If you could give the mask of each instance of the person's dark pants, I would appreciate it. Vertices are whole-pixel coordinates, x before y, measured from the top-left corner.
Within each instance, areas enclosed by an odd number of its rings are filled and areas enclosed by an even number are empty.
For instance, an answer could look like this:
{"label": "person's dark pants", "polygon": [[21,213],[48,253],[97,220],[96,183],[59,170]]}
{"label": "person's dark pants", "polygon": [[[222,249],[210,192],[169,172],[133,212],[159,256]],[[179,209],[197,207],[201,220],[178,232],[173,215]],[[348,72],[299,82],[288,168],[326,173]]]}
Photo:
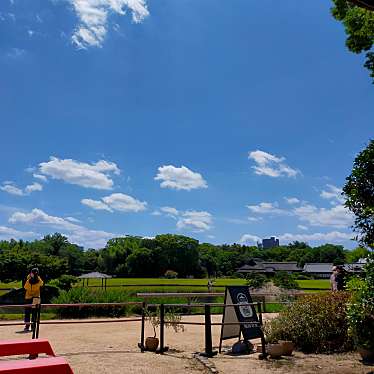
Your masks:
{"label": "person's dark pants", "polygon": [[[24,320],[26,327],[29,327],[30,325],[31,316],[32,312],[32,308],[30,307],[26,307],[25,309],[25,313]],[[25,304],[31,304],[33,303],[33,299],[32,298],[30,299],[25,299]]]}

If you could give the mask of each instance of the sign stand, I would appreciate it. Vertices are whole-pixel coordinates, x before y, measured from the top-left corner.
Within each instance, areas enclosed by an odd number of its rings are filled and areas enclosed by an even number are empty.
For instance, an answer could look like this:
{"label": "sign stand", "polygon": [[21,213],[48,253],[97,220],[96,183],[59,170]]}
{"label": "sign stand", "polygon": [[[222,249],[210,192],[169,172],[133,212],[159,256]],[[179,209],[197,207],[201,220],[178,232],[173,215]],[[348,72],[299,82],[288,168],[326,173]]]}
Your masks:
{"label": "sign stand", "polygon": [[267,357],[264,334],[261,327],[262,315],[259,322],[254,305],[249,305],[253,302],[247,286],[228,286],[225,291],[224,310],[223,314],[219,350],[221,354],[222,344],[223,340],[236,338],[240,339],[242,335],[245,342],[251,340],[249,339],[261,338],[262,348],[262,353],[258,358],[263,359]]}

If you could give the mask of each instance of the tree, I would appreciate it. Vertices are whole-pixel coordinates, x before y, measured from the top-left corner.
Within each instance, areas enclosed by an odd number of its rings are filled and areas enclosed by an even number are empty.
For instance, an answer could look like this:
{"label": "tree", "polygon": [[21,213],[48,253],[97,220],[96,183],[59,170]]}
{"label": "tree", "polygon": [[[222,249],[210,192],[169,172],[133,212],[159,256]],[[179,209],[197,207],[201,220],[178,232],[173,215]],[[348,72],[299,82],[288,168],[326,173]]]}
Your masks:
{"label": "tree", "polygon": [[216,272],[217,268],[217,248],[213,245],[208,243],[204,243],[199,245],[199,252],[200,264],[202,267],[206,272],[208,276],[208,277],[212,277]]}
{"label": "tree", "polygon": [[166,234],[164,235],[159,235],[154,238],[157,243],[157,246],[162,250],[157,252],[168,260],[166,269],[160,269],[162,275],[167,270],[171,269],[177,272],[179,276],[184,277],[190,275],[198,275],[200,272],[198,246],[199,242],[196,240],[185,236],[179,235]]}
{"label": "tree", "polygon": [[345,260],[345,254],[344,247],[339,245],[329,244],[324,244],[324,245],[314,248],[314,250],[319,252],[319,262],[326,263],[334,263],[335,265],[339,265],[344,264]]}
{"label": "tree", "polygon": [[346,183],[343,189],[343,192],[346,198],[345,206],[355,215],[354,230],[359,233],[358,238],[362,244],[374,249],[374,140],[371,140],[366,148],[358,154],[355,160],[351,175],[346,178]]}
{"label": "tree", "polygon": [[128,256],[126,263],[129,274],[134,277],[150,277],[155,275],[155,271],[153,258],[152,251],[146,248],[138,248],[133,251],[133,253]]}
{"label": "tree", "polygon": [[351,251],[347,251],[346,256],[346,261],[349,263],[354,263],[361,259],[366,258],[370,252],[369,251],[368,249],[362,247],[358,247]]}
{"label": "tree", "polygon": [[337,20],[342,22],[345,28],[346,33],[348,36],[346,40],[346,45],[350,51],[357,53],[366,52],[366,61],[364,65],[370,71],[370,75],[373,79],[373,85],[374,83],[374,51],[372,50],[374,43],[374,11],[359,7],[353,4],[352,1],[344,0],[333,0],[335,5],[331,10],[333,17]]}

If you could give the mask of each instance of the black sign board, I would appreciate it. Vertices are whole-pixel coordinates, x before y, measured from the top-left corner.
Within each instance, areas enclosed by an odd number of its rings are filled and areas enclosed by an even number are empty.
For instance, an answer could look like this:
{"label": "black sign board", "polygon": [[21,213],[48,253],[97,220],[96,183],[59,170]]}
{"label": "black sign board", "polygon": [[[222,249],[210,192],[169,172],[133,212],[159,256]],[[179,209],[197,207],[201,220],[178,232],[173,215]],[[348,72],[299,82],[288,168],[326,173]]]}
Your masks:
{"label": "black sign board", "polygon": [[[254,305],[247,305],[253,302],[247,286],[231,286],[226,287],[225,296],[225,304],[222,323],[220,346],[220,352],[221,350],[222,340],[236,338],[240,339],[241,334],[244,340],[248,340],[258,338],[264,339],[264,337],[258,317]],[[239,322],[242,324],[234,325]],[[234,306],[230,304],[239,304]]]}

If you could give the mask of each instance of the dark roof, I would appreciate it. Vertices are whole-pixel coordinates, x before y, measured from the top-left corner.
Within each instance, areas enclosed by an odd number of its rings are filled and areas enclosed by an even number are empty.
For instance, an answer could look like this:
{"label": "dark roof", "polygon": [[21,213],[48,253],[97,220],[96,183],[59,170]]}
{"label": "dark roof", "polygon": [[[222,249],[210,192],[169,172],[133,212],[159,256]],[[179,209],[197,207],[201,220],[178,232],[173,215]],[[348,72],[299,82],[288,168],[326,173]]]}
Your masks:
{"label": "dark roof", "polygon": [[332,271],[333,263],[306,263],[304,266],[304,267],[303,271],[309,273],[331,273]]}
{"label": "dark roof", "polygon": [[303,269],[298,266],[297,262],[263,262],[263,264],[265,267],[266,268],[272,268],[277,271],[300,271]]}
{"label": "dark roof", "polygon": [[239,272],[259,272],[272,273],[276,271],[300,271],[303,269],[299,267],[298,268],[297,262],[275,262],[257,261],[254,266],[253,264],[252,266],[253,261],[251,261],[251,264],[248,264],[244,265],[237,270]]}
{"label": "dark roof", "polygon": [[[333,263],[305,263],[303,271],[309,273],[331,273],[332,271]],[[362,272],[365,265],[364,263],[353,263],[349,264],[344,264],[343,267],[346,271],[351,272]]]}
{"label": "dark roof", "polygon": [[363,272],[364,269],[363,269],[366,264],[364,263],[352,263],[348,264],[344,264],[343,266],[346,271],[351,272]]}
{"label": "dark roof", "polygon": [[78,277],[78,278],[83,279],[99,279],[112,278],[112,276],[98,272],[92,272],[90,273],[84,274]]}

